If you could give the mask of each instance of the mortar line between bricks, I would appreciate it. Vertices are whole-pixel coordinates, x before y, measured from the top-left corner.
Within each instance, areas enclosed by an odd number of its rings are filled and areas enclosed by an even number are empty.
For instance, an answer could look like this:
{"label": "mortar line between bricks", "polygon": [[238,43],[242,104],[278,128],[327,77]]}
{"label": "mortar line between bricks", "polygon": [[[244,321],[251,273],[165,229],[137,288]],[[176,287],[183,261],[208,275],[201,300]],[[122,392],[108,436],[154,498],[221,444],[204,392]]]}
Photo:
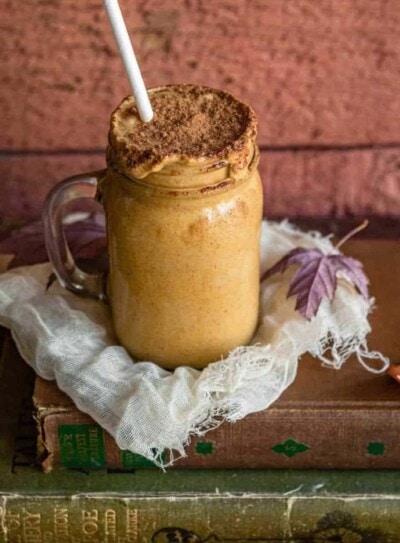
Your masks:
{"label": "mortar line between bricks", "polygon": [[[275,145],[259,145],[260,151],[265,153],[296,152],[345,152],[369,150],[373,151],[386,150],[400,150],[400,142],[386,142],[388,143],[367,144],[367,143],[343,145]],[[93,148],[91,149],[83,148],[81,149],[15,149],[11,150],[5,149],[0,149],[0,158],[32,156],[48,156],[83,155],[105,155],[105,148]]]}
{"label": "mortar line between bricks", "polygon": [[77,155],[105,155],[105,148],[97,149],[87,149],[83,148],[81,149],[47,149],[31,149],[27,150],[23,149],[8,150],[4,149],[0,149],[0,158],[16,157],[47,156],[54,156]]}
{"label": "mortar line between bricks", "polygon": [[388,142],[384,143],[368,143],[335,145],[334,144],[318,145],[259,145],[260,152],[305,152],[303,151],[312,152],[333,152],[337,151],[342,152],[380,150],[400,149],[400,142]]}

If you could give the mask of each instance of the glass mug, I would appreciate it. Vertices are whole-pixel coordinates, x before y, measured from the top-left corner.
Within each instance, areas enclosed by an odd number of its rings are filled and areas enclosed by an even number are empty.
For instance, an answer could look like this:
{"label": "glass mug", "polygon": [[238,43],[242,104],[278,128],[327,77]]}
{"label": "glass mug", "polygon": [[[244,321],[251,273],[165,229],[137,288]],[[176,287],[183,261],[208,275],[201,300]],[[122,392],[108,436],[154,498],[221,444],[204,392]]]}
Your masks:
{"label": "glass mug", "polygon": [[[169,369],[184,365],[200,368],[225,356],[235,347],[248,344],[257,327],[259,302],[259,243],[262,214],[262,187],[258,169],[259,153],[253,137],[249,137],[245,162],[238,168],[228,160],[198,159],[176,161],[139,179],[118,164],[118,151],[110,145],[107,152],[107,170],[68,178],[55,186],[46,199],[43,215],[48,256],[61,285],[74,293],[97,298],[110,303],[114,328],[119,341],[135,359],[152,361]],[[77,266],[68,248],[62,228],[63,207],[70,201],[82,197],[95,197],[102,202],[105,210],[109,266],[107,276],[86,273]]]}

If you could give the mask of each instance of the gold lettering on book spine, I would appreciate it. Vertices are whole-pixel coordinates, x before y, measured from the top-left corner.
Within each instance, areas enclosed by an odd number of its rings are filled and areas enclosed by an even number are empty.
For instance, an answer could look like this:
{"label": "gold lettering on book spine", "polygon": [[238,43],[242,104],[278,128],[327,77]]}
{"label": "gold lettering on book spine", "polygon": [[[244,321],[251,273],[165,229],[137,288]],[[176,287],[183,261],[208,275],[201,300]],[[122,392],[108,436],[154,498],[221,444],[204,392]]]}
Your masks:
{"label": "gold lettering on book spine", "polygon": [[23,507],[22,514],[22,527],[23,539],[24,543],[41,543],[43,542],[41,522],[41,513],[33,513]]}
{"label": "gold lettering on book spine", "polygon": [[69,531],[69,517],[67,508],[54,508],[54,514],[53,518],[54,522],[54,532],[56,541],[68,541],[70,536]]}
{"label": "gold lettering on book spine", "polygon": [[117,517],[115,509],[106,509],[104,519],[105,529],[106,541],[110,543],[117,541]]}
{"label": "gold lettering on book spine", "polygon": [[96,501],[100,507],[93,507],[94,503],[90,500],[76,504],[66,500],[40,499],[35,498],[31,501],[26,499],[19,506],[7,507],[0,507],[0,542],[4,539],[10,543],[139,543],[138,522],[138,509],[129,508],[128,502],[108,500]]}
{"label": "gold lettering on book spine", "polygon": [[89,541],[94,542],[97,535],[99,530],[99,514],[97,509],[87,510],[84,509],[82,512],[82,534],[85,541]]}
{"label": "gold lettering on book spine", "polygon": [[79,454],[79,458],[81,458],[83,462],[87,463],[88,454],[86,440],[85,436],[81,434],[78,434],[76,438],[77,447]]}
{"label": "gold lettering on book spine", "polygon": [[100,459],[98,450],[99,444],[99,430],[96,426],[95,428],[90,428],[89,433],[89,446],[91,457],[93,462],[99,463]]}
{"label": "gold lettering on book spine", "polygon": [[138,540],[138,513],[137,509],[131,509],[127,508],[127,520],[126,539],[127,543],[136,543]]}
{"label": "gold lettering on book spine", "polygon": [[22,542],[22,538],[19,532],[21,528],[22,524],[21,515],[22,514],[14,512],[11,510],[6,510],[4,517],[4,530],[7,535],[9,541],[11,541],[14,543],[18,543]]}

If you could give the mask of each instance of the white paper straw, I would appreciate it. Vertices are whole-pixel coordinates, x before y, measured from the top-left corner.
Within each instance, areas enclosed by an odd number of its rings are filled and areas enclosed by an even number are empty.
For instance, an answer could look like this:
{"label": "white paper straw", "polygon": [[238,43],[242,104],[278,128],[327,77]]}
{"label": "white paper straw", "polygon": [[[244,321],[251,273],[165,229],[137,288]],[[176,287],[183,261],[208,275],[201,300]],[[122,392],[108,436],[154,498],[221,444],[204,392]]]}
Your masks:
{"label": "white paper straw", "polygon": [[141,120],[145,122],[151,121],[153,117],[153,111],[136,58],[118,2],[118,0],[104,0],[105,7],[125,68],[133,93]]}

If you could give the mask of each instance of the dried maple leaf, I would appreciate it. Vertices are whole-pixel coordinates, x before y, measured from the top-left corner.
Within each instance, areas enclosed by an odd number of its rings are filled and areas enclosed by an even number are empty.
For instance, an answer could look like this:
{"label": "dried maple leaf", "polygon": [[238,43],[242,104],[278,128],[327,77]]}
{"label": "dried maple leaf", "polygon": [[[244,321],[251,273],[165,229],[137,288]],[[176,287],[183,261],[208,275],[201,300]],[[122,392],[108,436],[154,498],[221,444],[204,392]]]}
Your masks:
{"label": "dried maple leaf", "polygon": [[[300,264],[290,283],[287,297],[296,296],[296,308],[303,316],[309,320],[316,315],[322,300],[325,297],[332,301],[337,287],[337,274],[339,273],[356,287],[365,299],[369,299],[368,286],[369,282],[364,272],[361,262],[353,258],[339,254],[324,254],[318,249],[295,248],[262,275],[261,282],[276,273],[283,273],[290,265]],[[336,247],[340,246],[360,228],[358,228],[345,237]]]}
{"label": "dried maple leaf", "polygon": [[[82,220],[70,220],[72,217],[67,217],[64,227],[64,231],[67,238],[70,249],[75,258],[93,259],[103,255],[106,249],[106,245],[104,215],[100,213],[93,213]],[[45,244],[43,226],[41,222],[37,221],[12,232],[0,242],[0,254],[7,254],[14,255],[14,257],[8,266],[10,268],[25,265],[29,265],[48,261]]]}

